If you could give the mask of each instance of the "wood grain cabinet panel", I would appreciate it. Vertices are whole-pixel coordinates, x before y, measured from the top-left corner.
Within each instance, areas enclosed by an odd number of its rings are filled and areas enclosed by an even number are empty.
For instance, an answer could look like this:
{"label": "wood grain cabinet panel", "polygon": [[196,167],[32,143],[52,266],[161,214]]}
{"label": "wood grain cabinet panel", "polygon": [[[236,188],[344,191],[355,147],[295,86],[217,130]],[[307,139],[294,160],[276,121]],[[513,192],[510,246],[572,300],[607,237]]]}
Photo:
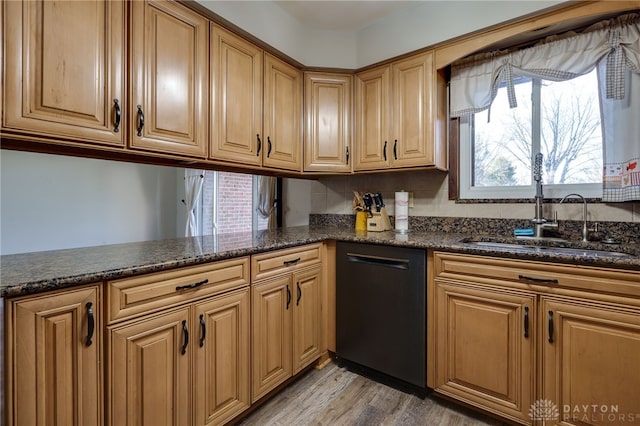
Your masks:
{"label": "wood grain cabinet panel", "polygon": [[522,423],[527,423],[529,410],[535,391],[534,361],[535,337],[535,294],[524,294],[501,291],[491,291],[469,285],[463,285],[436,279],[436,334],[437,358],[435,388],[440,392]]}
{"label": "wood grain cabinet panel", "polygon": [[293,375],[298,372],[318,358],[321,353],[321,305],[321,269],[319,265],[293,275],[292,288],[295,284],[295,305],[293,309]]}
{"label": "wood grain cabinet panel", "polygon": [[209,64],[209,23],[206,18],[175,2],[146,0],[131,2],[131,40],[130,44],[131,96],[129,112],[130,122],[130,148],[205,158],[208,146]]}
{"label": "wood grain cabinet panel", "polygon": [[194,367],[195,379],[195,425],[215,425],[224,424],[249,407],[251,402],[250,395],[250,293],[248,287],[244,289],[211,299],[195,305],[195,324],[197,331],[194,337],[195,359]]}
{"label": "wood grain cabinet panel", "polygon": [[110,328],[109,337],[109,375],[108,384],[109,392],[108,417],[110,425],[169,426],[187,425],[191,423],[192,381],[190,375],[189,331],[193,331],[189,318],[189,309],[185,307],[138,321]]}
{"label": "wood grain cabinet panel", "polygon": [[351,171],[353,159],[353,149],[351,145],[352,125],[352,76],[346,74],[305,72],[304,77],[304,93],[305,101],[304,172],[319,172],[346,173]]}
{"label": "wood grain cabinet panel", "polygon": [[6,420],[8,425],[28,425],[89,426],[102,424],[102,328],[100,290],[97,285],[83,288],[40,295],[10,301],[7,306],[7,356],[6,387],[8,399]]}
{"label": "wood grain cabinet panel", "polygon": [[125,114],[118,118],[118,107],[123,115],[127,107],[125,75],[125,22],[125,4],[122,0],[81,2],[51,1],[3,1],[4,13],[4,88],[2,123],[3,130],[22,132],[38,137],[45,137],[56,143],[78,142],[124,148],[126,131]]}
{"label": "wood grain cabinet panel", "polygon": [[543,297],[541,305],[540,328],[543,332],[542,344],[542,398],[552,402],[557,409],[558,418],[550,418],[546,424],[571,425],[625,424],[637,422],[640,403],[638,392],[640,388],[640,370],[638,366],[640,358],[640,309],[591,302]]}

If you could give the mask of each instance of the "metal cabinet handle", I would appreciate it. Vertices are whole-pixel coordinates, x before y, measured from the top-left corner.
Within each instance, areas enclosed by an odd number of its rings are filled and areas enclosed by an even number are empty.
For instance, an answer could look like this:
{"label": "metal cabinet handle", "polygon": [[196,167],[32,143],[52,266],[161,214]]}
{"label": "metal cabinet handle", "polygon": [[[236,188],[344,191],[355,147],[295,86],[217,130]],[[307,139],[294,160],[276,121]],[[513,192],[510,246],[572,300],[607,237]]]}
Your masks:
{"label": "metal cabinet handle", "polygon": [[262,144],[259,133],[258,135],[257,133],[257,151],[256,156],[259,156],[261,150]]}
{"label": "metal cabinet handle", "polygon": [[288,285],[286,286],[287,296],[286,310],[288,310],[291,300],[291,292]]}
{"label": "metal cabinet handle", "polygon": [[559,280],[555,279],[546,279],[540,278],[530,277],[523,275],[518,275],[518,278],[522,280],[528,281],[536,283],[548,283],[557,284]]}
{"label": "metal cabinet handle", "polygon": [[291,260],[283,261],[283,264],[288,266],[291,265],[298,263],[301,259],[300,257],[296,258]]}
{"label": "metal cabinet handle", "polygon": [[549,310],[551,311],[548,311],[548,336],[549,334],[548,341],[549,343],[553,343],[553,335],[554,331],[553,320],[553,311]]}
{"label": "metal cabinet handle", "polygon": [[199,344],[200,348],[204,346],[204,344],[206,333],[206,324],[204,316],[204,314],[200,314],[200,322],[201,334]]}
{"label": "metal cabinet handle", "polygon": [[386,162],[387,158],[387,142],[385,139],[383,149],[383,157]]}
{"label": "metal cabinet handle", "polygon": [[346,150],[346,163],[348,166],[349,162],[349,148],[347,145]]}
{"label": "metal cabinet handle", "polygon": [[144,125],[144,120],[145,120],[143,111],[141,105],[137,105],[138,117],[137,136],[140,137],[142,136],[142,132]]}
{"label": "metal cabinet handle", "polygon": [[121,110],[120,106],[119,101],[118,99],[114,99],[115,114],[114,131],[116,133],[118,133],[121,119]]}
{"label": "metal cabinet handle", "polygon": [[199,287],[207,283],[208,283],[208,279],[204,279],[204,280],[190,284],[186,285],[176,286],[175,290],[178,291],[185,289],[191,289]]}
{"label": "metal cabinet handle", "polygon": [[527,338],[529,337],[529,307],[524,306],[524,337]]}
{"label": "metal cabinet handle", "polygon": [[268,135],[267,140],[268,144],[267,157],[268,159],[270,156],[270,154],[272,150],[272,144],[270,140],[270,138]]}
{"label": "metal cabinet handle", "polygon": [[88,320],[88,329],[87,336],[85,344],[88,347],[92,345],[92,340],[94,332],[95,326],[95,322],[94,315],[92,307],[92,302],[87,302],[85,306],[86,308]]}
{"label": "metal cabinet handle", "polygon": [[397,138],[394,142],[393,152],[394,156],[394,159],[397,160],[397,141],[398,143]]}
{"label": "metal cabinet handle", "polygon": [[186,354],[186,351],[189,340],[189,335],[187,327],[187,321],[183,319],[182,323],[183,339],[183,343],[181,351],[181,354],[184,355]]}
{"label": "metal cabinet handle", "polygon": [[301,299],[302,294],[301,289],[299,282],[297,282],[297,295],[296,306],[299,306],[299,303]]}

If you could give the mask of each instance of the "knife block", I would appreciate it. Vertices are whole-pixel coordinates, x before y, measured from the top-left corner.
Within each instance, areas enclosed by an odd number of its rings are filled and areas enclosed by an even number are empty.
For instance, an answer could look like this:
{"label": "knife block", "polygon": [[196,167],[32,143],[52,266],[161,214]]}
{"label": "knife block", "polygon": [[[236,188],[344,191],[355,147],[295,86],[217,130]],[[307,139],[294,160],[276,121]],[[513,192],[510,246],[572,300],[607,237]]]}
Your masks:
{"label": "knife block", "polygon": [[371,212],[372,216],[367,218],[367,231],[378,232],[386,231],[391,229],[391,225],[389,217],[385,207],[382,207],[380,212]]}

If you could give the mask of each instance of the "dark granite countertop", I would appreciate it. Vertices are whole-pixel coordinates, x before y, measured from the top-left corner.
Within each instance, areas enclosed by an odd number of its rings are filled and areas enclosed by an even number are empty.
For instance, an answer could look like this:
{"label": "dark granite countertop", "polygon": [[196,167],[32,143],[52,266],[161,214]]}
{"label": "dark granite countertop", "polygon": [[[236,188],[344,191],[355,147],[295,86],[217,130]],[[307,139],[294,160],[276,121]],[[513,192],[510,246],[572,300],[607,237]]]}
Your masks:
{"label": "dark granite countertop", "polygon": [[296,227],[273,231],[262,231],[187,238],[181,238],[40,252],[0,256],[0,297],[11,297],[112,279],[253,254],[261,252],[328,240],[352,241],[440,250],[447,251],[566,263],[579,265],[608,267],[640,271],[640,244],[625,244],[613,246],[575,243],[570,246],[579,249],[586,248],[631,253],[633,256],[619,256],[612,254],[576,250],[570,251],[548,247],[542,250],[523,245],[514,247],[509,239],[496,242],[508,243],[503,246],[489,246],[463,242],[465,238],[482,239],[468,234],[433,232],[411,232],[407,235],[399,235],[392,231],[375,233],[369,232],[357,233],[348,228],[328,226]]}

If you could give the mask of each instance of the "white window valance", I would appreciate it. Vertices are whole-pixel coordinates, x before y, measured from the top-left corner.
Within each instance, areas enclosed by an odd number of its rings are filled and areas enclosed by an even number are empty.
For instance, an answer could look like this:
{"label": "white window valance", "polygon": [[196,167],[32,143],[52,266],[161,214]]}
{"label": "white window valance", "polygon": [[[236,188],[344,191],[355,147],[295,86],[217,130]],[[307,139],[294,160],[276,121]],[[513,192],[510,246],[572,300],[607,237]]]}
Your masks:
{"label": "white window valance", "polygon": [[624,98],[627,71],[640,74],[640,14],[632,13],[610,20],[600,22],[588,28],[580,34],[568,33],[561,36],[553,36],[534,46],[514,51],[499,51],[477,55],[458,61],[452,65],[450,87],[450,116],[455,117],[473,114],[489,108],[501,85],[506,85],[511,108],[517,106],[513,84],[515,78],[519,76],[539,78],[555,81],[568,80],[592,71],[602,59],[606,59],[606,96],[610,99],[620,99]]}

